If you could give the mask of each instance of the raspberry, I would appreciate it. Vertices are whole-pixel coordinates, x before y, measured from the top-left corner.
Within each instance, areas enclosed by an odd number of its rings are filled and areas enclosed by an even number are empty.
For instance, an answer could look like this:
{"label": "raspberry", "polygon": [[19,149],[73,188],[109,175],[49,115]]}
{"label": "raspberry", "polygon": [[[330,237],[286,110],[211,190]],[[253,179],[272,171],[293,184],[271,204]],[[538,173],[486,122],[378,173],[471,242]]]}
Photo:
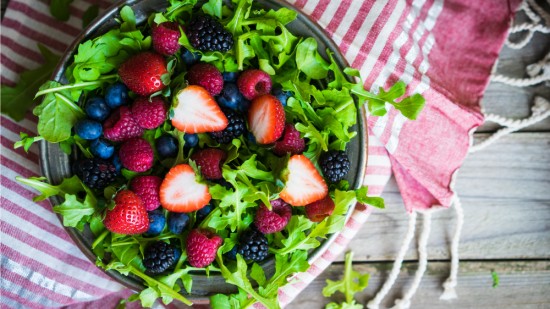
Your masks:
{"label": "raspberry", "polygon": [[223,241],[221,237],[212,232],[201,229],[191,230],[187,238],[187,242],[186,247],[189,263],[191,266],[201,268],[210,265],[215,259],[217,250],[221,245]]}
{"label": "raspberry", "polygon": [[323,173],[324,177],[329,181],[333,183],[337,182],[343,179],[349,171],[350,167],[350,162],[345,152],[343,151],[339,151],[331,150],[321,155],[319,160],[319,164]]}
{"label": "raspberry", "polygon": [[309,204],[305,206],[306,216],[313,222],[320,222],[327,217],[331,215],[334,210],[335,206],[334,202],[328,194],[326,197],[318,201]]}
{"label": "raspberry", "polygon": [[259,96],[270,93],[272,86],[272,82],[270,76],[265,72],[261,70],[253,69],[252,70],[248,70],[241,73],[237,81],[237,83],[239,90],[246,99],[251,100]]}
{"label": "raspberry", "polygon": [[242,255],[244,259],[250,261],[259,262],[263,260],[267,257],[268,253],[268,247],[267,238],[261,233],[254,229],[248,231],[240,238],[238,247],[237,252]]}
{"label": "raspberry", "polygon": [[222,173],[221,168],[225,159],[227,155],[223,150],[215,148],[206,148],[208,149],[203,149],[196,152],[190,158],[199,166],[201,170],[201,174],[207,179],[211,180],[222,179]]}
{"label": "raspberry", "polygon": [[185,31],[190,42],[193,47],[201,51],[218,51],[225,52],[229,50],[233,47],[233,39],[231,33],[224,29],[220,23],[209,15],[199,15],[188,23]]}
{"label": "raspberry", "polygon": [[161,273],[165,271],[176,264],[181,254],[178,249],[171,245],[163,241],[156,241],[146,247],[144,251],[144,256],[143,263],[146,268],[146,272],[151,275],[156,275]]}
{"label": "raspberry", "polygon": [[287,154],[295,155],[293,154],[301,154],[305,149],[305,141],[300,136],[300,132],[291,124],[287,123],[285,126],[282,138],[275,142],[274,145],[273,152],[281,157]]}
{"label": "raspberry", "polygon": [[231,142],[235,138],[237,138],[243,134],[246,128],[245,121],[243,117],[235,112],[227,109],[222,110],[228,120],[228,124],[226,128],[222,131],[212,132],[209,134],[215,141],[221,144],[226,144]]}
{"label": "raspberry", "polygon": [[179,50],[180,46],[178,41],[181,35],[178,24],[175,22],[164,22],[160,24],[153,24],[152,29],[151,36],[154,50],[160,54],[166,56],[170,56],[174,54]]}
{"label": "raspberry", "polygon": [[159,189],[162,182],[162,178],[155,176],[136,176],[131,180],[130,185],[131,190],[138,195],[141,199],[147,211],[151,211],[157,209],[160,205]]}
{"label": "raspberry", "polygon": [[109,140],[114,141],[123,141],[134,137],[138,137],[143,134],[143,130],[136,122],[133,117],[129,107],[123,106],[118,109],[114,111],[111,115],[103,124],[104,137]]}
{"label": "raspberry", "polygon": [[73,172],[82,180],[84,184],[90,188],[95,189],[101,190],[111,184],[115,180],[117,173],[116,169],[113,163],[109,161],[97,158],[93,158],[91,159],[83,159],[76,162],[73,167]]}
{"label": "raspberry", "polygon": [[163,100],[158,96],[156,96],[151,99],[151,103],[147,97],[140,97],[135,100],[133,104],[131,109],[132,115],[137,124],[141,127],[145,129],[154,129],[159,126],[166,120],[167,108]]}
{"label": "raspberry", "polygon": [[261,204],[256,213],[254,224],[259,231],[264,234],[268,234],[278,232],[284,229],[284,228],[288,223],[290,219],[292,214],[292,210],[290,205],[285,202],[281,199],[270,201],[273,210],[269,210],[264,204]]}
{"label": "raspberry", "polygon": [[122,165],[129,170],[136,172],[145,172],[153,166],[154,154],[152,149],[149,143],[145,139],[141,138],[133,138],[123,143],[119,151],[119,155]]}
{"label": "raspberry", "polygon": [[224,83],[222,74],[214,65],[206,63],[199,63],[192,66],[189,70],[187,74],[187,79],[189,84],[202,86],[204,88],[213,96],[220,94],[223,88]]}

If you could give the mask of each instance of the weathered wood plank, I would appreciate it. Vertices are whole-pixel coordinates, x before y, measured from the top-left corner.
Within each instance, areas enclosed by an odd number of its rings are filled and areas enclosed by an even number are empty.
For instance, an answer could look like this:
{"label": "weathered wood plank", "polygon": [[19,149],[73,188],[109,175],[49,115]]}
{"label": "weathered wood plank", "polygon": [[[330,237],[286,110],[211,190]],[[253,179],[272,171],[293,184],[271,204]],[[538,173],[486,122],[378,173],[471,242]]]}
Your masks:
{"label": "weathered wood plank", "polygon": [[[469,156],[459,173],[456,187],[464,206],[465,221],[460,248],[461,259],[499,259],[550,258],[550,157],[550,133],[519,133],[505,137],[485,150]],[[393,179],[383,194],[388,207],[384,210],[376,210],[349,246],[355,251],[356,260],[385,261],[394,259],[406,231],[408,217],[404,210],[402,199]],[[448,244],[454,230],[454,210],[444,210],[433,214],[432,231],[429,241],[428,250],[430,259],[449,259]],[[406,256],[407,261],[417,259],[416,250],[411,248]],[[417,225],[417,236],[422,224],[420,215]],[[479,134],[478,137],[485,138],[486,134]]]}
{"label": "weathered wood plank", "polygon": [[[442,290],[441,285],[448,275],[448,263],[438,262],[429,262],[427,271],[416,294],[411,302],[411,308],[540,308],[550,308],[550,261],[508,261],[504,262],[462,262],[459,269],[457,292],[459,298],[451,301],[439,301]],[[312,309],[323,308],[329,301],[343,301],[341,295],[328,299],[323,297],[321,293],[327,279],[336,280],[340,279],[343,273],[343,265],[339,263],[331,266],[323,273],[286,308],[291,309]],[[371,274],[369,285],[367,289],[357,295],[357,300],[363,304],[374,297],[375,293],[380,289],[391,268],[391,263],[356,263],[353,268],[359,272]],[[393,306],[394,300],[400,297],[411,284],[414,272],[417,268],[417,263],[406,263],[403,268],[393,288],[381,304],[381,308],[389,308]],[[498,274],[500,283],[498,287],[494,288],[491,274],[493,270]]]}

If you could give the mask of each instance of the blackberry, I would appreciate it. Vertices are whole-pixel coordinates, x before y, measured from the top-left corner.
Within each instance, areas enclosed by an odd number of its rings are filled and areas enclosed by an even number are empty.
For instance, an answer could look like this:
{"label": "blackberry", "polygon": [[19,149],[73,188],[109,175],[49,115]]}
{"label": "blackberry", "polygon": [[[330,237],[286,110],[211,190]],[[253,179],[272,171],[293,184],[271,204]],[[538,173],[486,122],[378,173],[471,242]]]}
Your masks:
{"label": "blackberry", "polygon": [[156,275],[161,273],[165,271],[177,263],[180,255],[177,248],[165,242],[161,241],[156,241],[149,245],[144,251],[144,256],[143,263],[146,268],[146,272],[151,275]]}
{"label": "blackberry", "polygon": [[224,29],[223,25],[209,15],[200,15],[193,19],[186,28],[186,34],[192,46],[197,49],[204,52],[209,51],[218,51],[225,52],[229,50],[233,47],[233,39],[231,33]]}
{"label": "blackberry", "polygon": [[350,162],[347,155],[344,151],[338,151],[332,150],[322,154],[319,160],[319,164],[326,179],[333,183],[337,182],[341,180],[346,176],[350,169]]}
{"label": "blackberry", "polygon": [[237,252],[242,255],[245,260],[250,261],[259,262],[263,260],[267,257],[268,253],[268,245],[267,238],[260,232],[255,229],[249,229],[241,238],[238,245]]}
{"label": "blackberry", "polygon": [[217,143],[223,144],[230,143],[234,138],[238,138],[240,136],[244,133],[246,128],[245,125],[245,121],[243,117],[239,114],[228,109],[224,109],[224,113],[228,120],[228,126],[224,130],[210,133],[210,135]]}
{"label": "blackberry", "polygon": [[91,159],[83,159],[76,162],[73,167],[73,171],[83,182],[87,186],[92,189],[102,190],[113,182],[114,182],[117,175],[118,174],[114,164],[110,161],[105,160],[97,158],[93,158]]}

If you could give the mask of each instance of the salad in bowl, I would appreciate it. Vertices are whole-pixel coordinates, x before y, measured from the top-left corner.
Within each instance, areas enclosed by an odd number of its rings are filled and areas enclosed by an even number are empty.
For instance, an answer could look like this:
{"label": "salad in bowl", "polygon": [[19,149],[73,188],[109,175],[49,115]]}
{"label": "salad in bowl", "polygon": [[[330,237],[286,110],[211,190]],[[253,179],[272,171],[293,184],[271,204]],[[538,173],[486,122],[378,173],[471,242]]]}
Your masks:
{"label": "salad in bowl", "polygon": [[413,120],[425,102],[419,94],[404,98],[405,85],[401,82],[376,94],[366,91],[357,71],[348,67],[332,41],[325,38],[321,30],[304,16],[276,1],[214,0],[199,3],[195,0],[141,0],[118,5],[90,26],[83,37],[72,46],[53,76],[36,94],[44,99],[33,111],[38,117],[38,137],[23,135],[17,146],[29,147],[33,142],[41,141],[41,164],[45,177],[17,179],[41,192],[35,200],[51,199],[67,230],[87,256],[114,278],[140,292],[129,298],[149,308],[160,297],[165,304],[177,300],[189,305],[208,297],[213,308],[245,308],[259,302],[268,308],[279,308],[277,292],[293,274],[307,270],[310,262],[343,226],[354,205],[360,203],[383,207],[383,199],[368,196],[368,187],[360,186],[366,163],[366,135],[363,105],[374,115],[384,115],[388,103]]}

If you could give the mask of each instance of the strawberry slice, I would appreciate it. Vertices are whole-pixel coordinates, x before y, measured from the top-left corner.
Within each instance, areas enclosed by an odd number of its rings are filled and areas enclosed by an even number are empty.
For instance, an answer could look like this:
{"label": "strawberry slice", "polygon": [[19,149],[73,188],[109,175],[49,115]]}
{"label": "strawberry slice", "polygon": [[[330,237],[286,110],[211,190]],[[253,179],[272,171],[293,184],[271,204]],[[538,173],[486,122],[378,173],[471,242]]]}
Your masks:
{"label": "strawberry slice", "polygon": [[266,94],[258,97],[253,100],[248,113],[248,121],[250,129],[254,136],[258,144],[269,144],[278,140],[281,136],[284,130],[285,124],[285,115],[283,106],[276,97],[268,94]]}
{"label": "strawberry slice", "polygon": [[286,172],[286,181],[285,186],[280,193],[280,198],[286,202],[293,206],[303,206],[322,199],[328,194],[328,188],[323,178],[309,159],[303,155],[293,155],[289,160]]}
{"label": "strawberry slice", "polygon": [[172,125],[181,131],[192,134],[197,133],[202,133],[220,131],[226,128],[228,124],[227,118],[214,99],[206,89],[197,85],[191,85],[178,92],[175,98],[173,109],[174,113],[172,119]]}
{"label": "strawberry slice", "polygon": [[210,202],[211,196],[208,190],[208,186],[197,182],[195,173],[191,166],[187,164],[179,164],[170,169],[160,186],[160,199],[162,207],[173,212],[183,212],[188,213],[202,208]]}

